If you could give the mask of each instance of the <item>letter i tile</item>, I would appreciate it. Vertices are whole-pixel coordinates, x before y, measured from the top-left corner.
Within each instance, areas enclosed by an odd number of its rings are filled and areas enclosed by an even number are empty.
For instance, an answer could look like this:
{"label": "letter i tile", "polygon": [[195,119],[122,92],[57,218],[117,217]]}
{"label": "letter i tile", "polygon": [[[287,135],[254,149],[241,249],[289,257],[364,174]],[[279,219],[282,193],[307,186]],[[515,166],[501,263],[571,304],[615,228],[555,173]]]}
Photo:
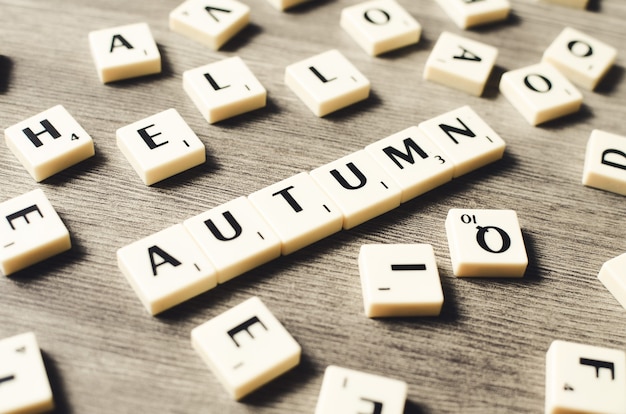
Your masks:
{"label": "letter i tile", "polygon": [[192,345],[232,398],[238,400],[298,365],[300,361],[301,347],[258,297],[252,297],[192,330],[191,337]]}
{"label": "letter i tile", "polygon": [[118,265],[139,298],[150,314],[154,315],[215,287],[217,283],[216,271],[212,264],[195,243],[182,224],[177,224],[119,249],[117,253]]}
{"label": "letter i tile", "polygon": [[546,353],[546,389],[545,414],[580,413],[617,414],[626,412],[626,353],[621,350],[607,348],[558,340],[554,340]]}
{"label": "letter i tile", "polygon": [[405,408],[408,385],[403,381],[337,366],[331,365],[326,368],[320,393],[314,414],[376,413],[393,414],[402,414]]}
{"label": "letter i tile", "polygon": [[593,130],[588,141],[586,151],[582,182],[586,186],[593,187],[622,195],[626,195],[626,137],[599,130]]}

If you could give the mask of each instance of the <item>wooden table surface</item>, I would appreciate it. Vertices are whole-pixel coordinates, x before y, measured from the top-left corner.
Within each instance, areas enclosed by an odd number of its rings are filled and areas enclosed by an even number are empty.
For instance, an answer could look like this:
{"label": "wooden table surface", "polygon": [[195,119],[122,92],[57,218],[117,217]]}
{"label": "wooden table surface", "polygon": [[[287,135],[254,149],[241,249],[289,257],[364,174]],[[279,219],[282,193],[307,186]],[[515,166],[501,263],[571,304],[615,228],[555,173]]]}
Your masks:
{"label": "wooden table surface", "polygon": [[[168,15],[180,1],[0,0],[0,127],[8,127],[57,104],[62,104],[95,140],[96,156],[37,184],[3,143],[0,147],[0,193],[2,201],[41,187],[70,231],[73,249],[8,277],[0,276],[0,338],[30,331],[37,333],[59,413],[249,413],[313,413],[326,367],[331,364],[401,379],[408,383],[407,413],[539,413],[544,409],[545,354],[552,340],[560,339],[620,349],[626,349],[626,312],[596,277],[602,263],[626,251],[623,196],[583,186],[581,181],[586,143],[593,128],[626,135],[625,29],[626,3],[622,0],[593,0],[587,10],[513,0],[513,13],[506,22],[466,31],[459,30],[433,0],[399,1],[424,27],[420,43],[379,57],[369,57],[339,25],[340,10],[359,1],[316,1],[281,13],[264,0],[248,0],[252,23],[217,52],[169,30]],[[504,158],[414,199],[381,216],[257,268],[154,317],[148,314],[117,266],[115,250],[204,211],[304,171],[311,170],[401,130],[463,105],[469,105],[508,143]],[[301,365],[238,402],[233,402],[190,344],[190,330],[252,296],[259,296],[303,348]],[[581,112],[533,128],[498,91],[498,80],[504,72],[539,62],[545,49],[565,26],[572,26],[618,48],[618,61],[595,92],[580,89],[585,98]],[[369,243],[430,243],[435,249],[445,300],[440,317],[371,319],[364,316],[357,260],[360,246]],[[444,225],[449,208],[516,209],[527,247],[530,264],[523,279],[464,279],[453,276]],[[115,144],[115,129],[174,106],[207,147],[207,163],[154,185],[145,187]],[[204,120],[182,88],[182,71],[232,56],[241,56],[268,91],[267,107],[211,125]],[[370,98],[323,118],[315,117],[284,83],[285,66],[333,48],[340,50],[373,84]],[[137,22],[148,22],[164,60],[161,74],[103,85],[99,82],[87,43],[88,31]],[[476,97],[423,80],[424,63],[443,29],[498,47],[498,62],[482,97]]]}

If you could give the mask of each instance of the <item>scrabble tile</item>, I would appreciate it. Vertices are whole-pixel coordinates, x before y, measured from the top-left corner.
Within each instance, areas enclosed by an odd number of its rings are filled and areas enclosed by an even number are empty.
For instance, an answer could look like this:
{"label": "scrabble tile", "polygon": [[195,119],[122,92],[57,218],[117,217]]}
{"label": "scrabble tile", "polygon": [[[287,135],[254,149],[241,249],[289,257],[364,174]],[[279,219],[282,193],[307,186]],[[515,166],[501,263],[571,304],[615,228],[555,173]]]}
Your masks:
{"label": "scrabble tile", "polygon": [[5,129],[5,140],[9,148],[32,177],[39,182],[65,169],[93,156],[95,152],[93,141],[91,137],[62,105],[58,105]]}
{"label": "scrabble tile", "polygon": [[572,82],[576,85],[589,90],[595,89],[599,82],[614,64],[618,51],[613,47],[594,38],[570,27],[566,27],[546,50],[543,55],[543,60],[553,65]]}
{"label": "scrabble tile", "polygon": [[55,210],[41,189],[37,189],[0,203],[0,215],[3,219],[0,223],[0,269],[4,275],[8,275],[67,250],[71,248],[70,234]]}
{"label": "scrabble tile", "polygon": [[369,317],[420,316],[438,316],[442,307],[444,298],[434,252],[432,246],[428,244],[371,244],[361,246],[358,261],[365,313]]}
{"label": "scrabble tile", "polygon": [[206,158],[205,146],[176,110],[172,108],[118,129],[116,133],[117,145],[144,183],[149,186],[160,181],[205,162]]}
{"label": "scrabble tile", "polygon": [[279,10],[283,11],[291,8],[295,6],[306,2],[311,1],[312,0],[268,0],[271,5],[278,10]]}
{"label": "scrabble tile", "polygon": [[250,8],[246,4],[233,0],[187,0],[172,11],[169,16],[169,26],[172,31],[183,35],[212,49],[217,50],[249,24],[250,16]]}
{"label": "scrabble tile", "polygon": [[442,32],[427,60],[423,75],[424,79],[450,87],[477,96],[481,96],[497,59],[498,50],[490,45],[447,32]]}
{"label": "scrabble tile", "polygon": [[339,209],[307,173],[301,173],[248,195],[248,199],[261,214],[279,237],[282,245],[281,250],[284,255],[288,254],[341,230],[343,223],[343,216]]}
{"label": "scrabble tile", "polygon": [[117,252],[118,266],[149,313],[154,315],[172,307],[213,288],[217,285],[216,269],[196,244],[194,240],[185,229],[182,224],[177,224],[121,248]]}
{"label": "scrabble tile", "polygon": [[509,101],[531,125],[537,125],[578,111],[582,104],[582,94],[558,70],[548,63],[541,63],[504,73],[501,78],[499,87],[501,92]]}
{"label": "scrabble tile", "polygon": [[192,345],[233,399],[238,400],[299,364],[301,353],[301,347],[258,297],[252,297],[192,330],[191,335]]}
{"label": "scrabble tile", "polygon": [[92,56],[101,82],[105,83],[147,75],[161,73],[161,57],[148,25],[144,23],[138,23],[89,32],[89,42]]}
{"label": "scrabble tile", "polygon": [[369,80],[363,75],[337,50],[331,50],[287,66],[285,73],[285,83],[305,104],[315,115],[321,117],[365,99],[369,96],[370,86]]}
{"label": "scrabble tile", "polygon": [[330,197],[340,209],[344,217],[343,228],[348,229],[395,208],[400,204],[401,196],[401,189],[376,161],[364,150],[360,150],[311,171],[311,175],[318,184]]}
{"label": "scrabble tile", "polygon": [[413,126],[368,145],[365,149],[376,162],[381,165],[400,187],[402,191],[401,199],[402,203],[418,196],[451,180],[453,175],[454,167],[452,162],[448,160],[442,149],[417,128]]}
{"label": "scrabble tile", "polygon": [[509,0],[435,0],[439,5],[460,29],[467,29],[472,27],[505,20],[509,15],[511,8]]}
{"label": "scrabble tile", "polygon": [[454,276],[460,277],[523,277],[528,263],[527,254],[519,222],[515,210],[465,209],[451,209],[447,216],[445,224]]}
{"label": "scrabble tile", "polygon": [[566,6],[576,8],[583,9],[587,8],[588,0],[536,0],[537,2],[544,3],[550,3],[558,5]]}
{"label": "scrabble tile", "polygon": [[568,413],[591,413],[614,414],[626,412],[626,394],[624,390],[626,386],[626,354],[621,350],[557,340],[552,342],[546,356],[546,386],[545,413],[549,414]]}
{"label": "scrabble tile", "polygon": [[430,119],[419,124],[419,129],[442,149],[445,154],[446,159],[454,165],[453,177],[455,178],[502,158],[506,145],[502,138],[468,106],[464,106]]}
{"label": "scrabble tile", "polygon": [[183,72],[183,88],[206,120],[211,124],[241,114],[257,109],[265,107],[267,92],[241,58],[237,57],[231,57]]}
{"label": "scrabble tile", "polygon": [[269,225],[246,197],[240,197],[184,221],[184,225],[216,268],[218,277],[218,283],[223,283],[245,272],[280,256],[281,250],[281,241]]}
{"label": "scrabble tile", "polygon": [[374,0],[357,4],[343,9],[341,13],[340,25],[368,54],[375,56],[386,52],[417,43],[421,34],[421,25],[399,4],[394,0]]}
{"label": "scrabble tile", "polygon": [[320,393],[314,414],[376,413],[393,414],[402,414],[405,408],[407,393],[407,384],[403,381],[341,367],[331,365],[326,368]]}
{"label": "scrabble tile", "polygon": [[623,195],[626,195],[626,137],[599,130],[593,130],[587,144],[583,173],[582,183],[587,186],[604,190]]}
{"label": "scrabble tile", "polygon": [[0,413],[27,413],[31,414],[47,412],[54,409],[53,396],[39,346],[34,333],[28,332],[0,340]]}
{"label": "scrabble tile", "polygon": [[626,270],[626,253],[609,260],[603,264],[598,274],[598,278],[606,288],[626,310]]}

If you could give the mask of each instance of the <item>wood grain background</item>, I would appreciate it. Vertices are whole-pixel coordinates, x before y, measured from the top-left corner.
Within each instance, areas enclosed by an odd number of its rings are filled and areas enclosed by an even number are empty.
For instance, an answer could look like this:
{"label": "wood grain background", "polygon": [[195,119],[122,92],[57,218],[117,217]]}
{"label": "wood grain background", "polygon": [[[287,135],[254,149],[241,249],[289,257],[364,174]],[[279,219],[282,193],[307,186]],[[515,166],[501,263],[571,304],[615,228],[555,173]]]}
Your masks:
{"label": "wood grain background", "polygon": [[[552,339],[562,339],[622,349],[626,348],[626,312],[596,278],[601,264],[626,251],[623,196],[581,186],[585,147],[592,128],[626,135],[625,37],[626,3],[622,0],[594,0],[586,11],[522,0],[512,0],[513,12],[506,22],[461,32],[432,0],[399,1],[424,27],[419,44],[371,58],[339,27],[340,10],[359,1],[315,1],[287,12],[278,12],[264,0],[245,0],[251,7],[251,24],[216,53],[168,29],[168,15],[180,1],[0,0],[0,128],[4,128],[61,103],[95,140],[96,156],[37,184],[3,143],[0,147],[0,193],[2,201],[41,187],[68,227],[74,245],[70,251],[0,280],[0,338],[34,330],[42,348],[59,413],[298,413],[313,412],[326,366],[334,364],[404,380],[410,385],[406,413],[536,413],[544,410],[545,354]],[[503,160],[459,178],[384,215],[253,270],[156,317],[149,316],[116,265],[116,249],[201,212],[304,171],[311,170],[414,124],[468,104],[508,143]],[[254,295],[259,296],[304,349],[300,366],[237,403],[232,401],[190,345],[191,329]],[[579,113],[532,128],[497,90],[501,73],[539,62],[545,49],[565,26],[572,26],[618,48],[618,61],[595,92],[583,91],[584,105]],[[364,317],[357,263],[358,248],[364,243],[431,243],[435,251],[446,299],[440,317],[373,320]],[[531,262],[524,279],[457,279],[452,274],[444,223],[449,208],[509,208],[517,210]],[[116,129],[174,106],[207,147],[207,163],[151,187],[144,186],[115,144]],[[182,72],[230,56],[241,56],[268,91],[268,107],[212,125],[206,123],[182,89]],[[314,116],[283,82],[285,66],[332,48],[337,48],[373,83],[370,99],[321,119]],[[143,21],[149,24],[163,58],[163,72],[157,75],[103,85],[99,81],[88,49],[88,31]],[[498,47],[497,66],[482,97],[475,97],[423,80],[422,72],[430,50],[443,29]]]}

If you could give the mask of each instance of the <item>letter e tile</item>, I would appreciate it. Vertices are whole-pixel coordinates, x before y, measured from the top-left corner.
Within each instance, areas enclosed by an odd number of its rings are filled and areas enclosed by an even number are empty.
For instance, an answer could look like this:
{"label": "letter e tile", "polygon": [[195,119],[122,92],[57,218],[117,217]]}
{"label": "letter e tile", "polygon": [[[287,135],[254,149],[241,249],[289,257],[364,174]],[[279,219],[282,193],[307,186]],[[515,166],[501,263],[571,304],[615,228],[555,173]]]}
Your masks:
{"label": "letter e tile", "polygon": [[193,329],[191,333],[192,346],[199,354],[233,399],[238,400],[298,365],[300,361],[301,347],[258,297],[253,297],[247,300]]}
{"label": "letter e tile", "polygon": [[586,151],[582,183],[587,186],[596,188],[608,191],[622,195],[626,195],[626,137],[599,130],[593,130],[588,141]]}
{"label": "letter e tile", "polygon": [[377,413],[392,414],[402,414],[405,408],[407,393],[407,384],[403,381],[337,366],[331,365],[326,368],[316,407],[315,414]]}
{"label": "letter e tile", "polygon": [[0,413],[16,413],[33,414],[47,412],[54,409],[54,404],[52,392],[45,367],[35,334],[30,332],[0,340]]}

